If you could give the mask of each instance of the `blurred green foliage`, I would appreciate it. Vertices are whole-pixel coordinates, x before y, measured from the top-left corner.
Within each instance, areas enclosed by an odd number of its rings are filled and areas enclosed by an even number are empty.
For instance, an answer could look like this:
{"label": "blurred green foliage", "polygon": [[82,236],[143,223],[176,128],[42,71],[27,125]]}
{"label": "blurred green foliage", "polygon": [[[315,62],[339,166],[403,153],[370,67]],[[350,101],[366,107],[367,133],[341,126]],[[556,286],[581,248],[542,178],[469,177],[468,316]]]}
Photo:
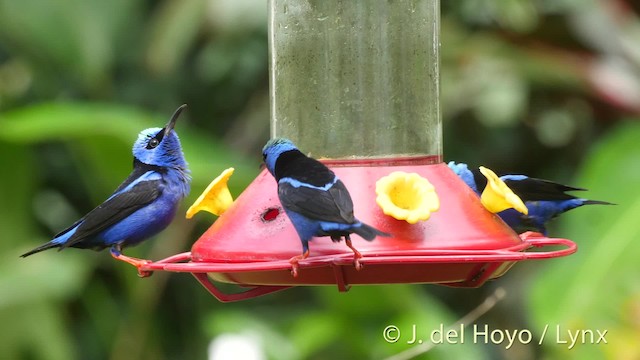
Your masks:
{"label": "blurred green foliage", "polygon": [[[567,258],[517,264],[506,276],[477,290],[411,285],[356,287],[344,294],[331,287],[293,289],[240,303],[222,304],[212,299],[189,275],[160,273],[141,281],[130,267],[112,261],[108,254],[83,251],[46,252],[23,261],[17,255],[47,240],[104,199],[131,170],[130,146],[141,129],[161,125],[179,104],[189,103],[189,109],[177,127],[193,174],[193,190],[183,209],[227,166],[237,167],[230,184],[235,196],[258,174],[259,150],[268,137],[267,10],[265,0],[93,0],[25,1],[0,0],[0,164],[4,170],[0,179],[0,354],[7,359],[178,359],[205,358],[209,341],[229,332],[248,336],[272,359],[385,358],[410,346],[383,342],[382,331],[389,323],[408,330],[412,324],[430,330],[450,323],[481,302],[497,284],[507,289],[509,297],[477,323],[500,329],[530,329],[536,339],[529,345],[504,346],[477,344],[438,346],[423,358],[507,359],[580,358],[639,359],[640,270],[636,264],[640,249],[640,237],[635,219],[638,209],[640,89],[639,6],[632,1],[522,0],[442,1],[442,103],[445,131],[445,158],[488,167],[500,172],[518,172],[590,188],[587,197],[615,202],[617,206],[578,209],[552,224],[551,235],[572,238],[579,244],[580,252]],[[194,222],[180,218],[154,240],[127,251],[133,256],[158,259],[187,250],[214,219],[201,213]],[[573,329],[607,329],[609,345],[580,346],[570,351],[548,339],[542,347],[535,345],[545,324]]]}
{"label": "blurred green foliage", "polygon": [[[635,122],[621,126],[607,136],[588,156],[584,167],[578,176],[582,184],[590,189],[593,196],[610,199],[618,204],[615,211],[603,211],[596,208],[588,208],[567,219],[566,236],[577,239],[594,239],[582,243],[578,254],[548,267],[534,283],[531,301],[533,319],[538,327],[543,328],[545,324],[557,323],[564,325],[560,336],[567,339],[567,330],[593,329],[608,330],[609,346],[580,346],[570,350],[565,347],[549,346],[560,358],[599,359],[606,357],[620,359],[640,358],[640,351],[636,339],[640,338],[640,285],[637,261],[640,256],[640,246],[634,243],[640,238],[640,229],[637,225],[637,217],[640,212],[640,189],[637,185],[640,181],[640,148],[636,145],[640,135],[640,123]],[[616,174],[605,181],[600,180],[603,174]]]}

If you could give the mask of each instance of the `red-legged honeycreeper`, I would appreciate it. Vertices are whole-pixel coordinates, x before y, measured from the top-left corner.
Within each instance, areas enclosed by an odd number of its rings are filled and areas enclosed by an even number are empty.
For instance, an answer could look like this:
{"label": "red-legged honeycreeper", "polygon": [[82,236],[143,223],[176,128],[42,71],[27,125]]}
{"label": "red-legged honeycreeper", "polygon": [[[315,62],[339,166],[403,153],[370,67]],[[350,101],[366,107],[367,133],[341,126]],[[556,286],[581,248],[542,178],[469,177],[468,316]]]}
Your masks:
{"label": "red-legged honeycreeper", "polygon": [[328,168],[320,162],[303,154],[296,147],[289,139],[277,138],[267,142],[263,149],[263,159],[267,169],[274,177],[278,185],[278,195],[284,209],[301,239],[303,253],[290,259],[293,275],[297,277],[298,261],[309,257],[309,242],[314,237],[329,236],[333,242],[338,242],[344,237],[346,245],[354,252],[354,263],[357,269],[361,268],[359,261],[362,255],[353,247],[350,237],[352,232],[371,242],[376,236],[392,236],[359,221],[354,217],[352,200],[348,191],[342,181]]}
{"label": "red-legged honeycreeper", "polygon": [[[612,205],[612,203],[581,198],[565,193],[569,191],[585,191],[586,189],[578,188],[560,184],[548,180],[533,178],[523,175],[504,175],[499,178],[517,195],[521,198],[528,210],[529,214],[525,215],[513,209],[508,209],[498,213],[502,220],[510,227],[519,234],[528,231],[534,231],[547,235],[546,223],[567,211],[585,205],[599,204],[604,205]],[[479,197],[487,184],[487,180],[478,169],[469,169],[467,164],[450,161],[448,165]]]}
{"label": "red-legged honeycreeper", "polygon": [[99,250],[110,247],[111,256],[140,268],[146,261],[125,256],[121,252],[122,248],[137,244],[165,229],[175,216],[180,201],[190,192],[190,173],[182,151],[180,142],[174,127],[179,116],[187,105],[182,105],[175,112],[164,128],[150,128],[142,131],[133,145],[133,171],[108,199],[69,227],[58,234],[49,242],[20,256],[26,257],[41,251],[53,248],[63,249],[69,247]]}

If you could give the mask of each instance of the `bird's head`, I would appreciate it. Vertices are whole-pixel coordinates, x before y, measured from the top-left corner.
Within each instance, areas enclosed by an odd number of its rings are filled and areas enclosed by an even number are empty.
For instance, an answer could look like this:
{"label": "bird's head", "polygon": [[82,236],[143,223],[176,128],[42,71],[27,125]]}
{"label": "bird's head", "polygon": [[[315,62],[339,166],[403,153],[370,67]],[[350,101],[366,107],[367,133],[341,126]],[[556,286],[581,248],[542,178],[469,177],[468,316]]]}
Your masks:
{"label": "bird's head", "polygon": [[177,120],[181,112],[186,108],[186,103],[177,109],[167,124],[162,128],[151,128],[143,130],[139,135],[133,146],[133,154],[136,159],[141,162],[150,165],[165,167],[171,167],[185,169],[187,165],[183,155],[179,139],[174,129]]}
{"label": "bird's head", "polygon": [[448,166],[462,180],[475,192],[479,194],[481,189],[478,189],[473,172],[469,169],[467,164],[463,163],[456,163],[453,161],[448,162]]}
{"label": "bird's head", "polygon": [[268,141],[262,150],[264,163],[271,174],[275,176],[275,168],[276,162],[279,156],[284,152],[294,150],[298,150],[296,146],[290,140],[283,138],[275,138]]}

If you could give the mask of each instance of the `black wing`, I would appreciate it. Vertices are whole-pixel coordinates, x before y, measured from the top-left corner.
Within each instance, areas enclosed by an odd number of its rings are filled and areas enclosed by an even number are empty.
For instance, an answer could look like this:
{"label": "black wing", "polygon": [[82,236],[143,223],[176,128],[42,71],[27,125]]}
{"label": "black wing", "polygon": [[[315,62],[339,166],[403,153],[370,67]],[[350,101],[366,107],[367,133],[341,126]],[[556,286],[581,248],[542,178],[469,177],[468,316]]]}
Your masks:
{"label": "black wing", "polygon": [[[153,180],[149,181],[142,181],[135,185],[130,189],[112,197],[91,211],[86,216],[76,223],[81,223],[74,234],[70,237],[68,241],[62,244],[61,248],[69,247],[99,233],[105,229],[115,224],[156,199],[161,195],[163,187],[160,180]],[[75,224],[68,229],[62,232],[58,235],[63,234],[73,228]]]}
{"label": "black wing", "polygon": [[585,189],[568,186],[546,180],[534,178],[527,178],[522,180],[505,180],[506,185],[524,201],[555,200],[566,200],[575,199],[575,196],[564,193],[567,191],[583,191]]}
{"label": "black wing", "polygon": [[284,207],[290,210],[298,213],[311,219],[330,222],[345,223],[350,224],[356,222],[353,212],[353,205],[352,200],[344,184],[339,179],[328,191],[299,186],[301,187],[295,187],[284,181],[279,181],[278,194],[281,202]]}

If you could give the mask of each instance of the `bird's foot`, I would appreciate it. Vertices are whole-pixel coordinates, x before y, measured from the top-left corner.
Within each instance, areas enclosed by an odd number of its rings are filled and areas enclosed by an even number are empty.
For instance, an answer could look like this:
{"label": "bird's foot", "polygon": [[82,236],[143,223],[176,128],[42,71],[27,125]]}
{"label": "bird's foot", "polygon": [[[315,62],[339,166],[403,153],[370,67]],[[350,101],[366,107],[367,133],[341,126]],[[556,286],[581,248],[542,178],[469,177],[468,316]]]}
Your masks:
{"label": "bird's foot", "polygon": [[308,250],[303,253],[303,254],[292,257],[289,261],[292,267],[291,272],[291,273],[293,277],[298,277],[299,261],[305,259],[309,256],[309,250]]}
{"label": "bird's foot", "polygon": [[346,245],[353,251],[354,255],[353,262],[356,269],[356,270],[360,271],[361,270],[363,266],[358,259],[362,258],[362,254],[352,245],[351,239],[347,236],[345,240]]}
{"label": "bird's foot", "polygon": [[138,276],[142,278],[151,276],[154,273],[150,271],[144,271],[140,268],[152,262],[148,260],[135,258],[123,255],[121,252],[116,249],[111,249],[110,252],[113,258],[130,264],[137,268],[138,272]]}
{"label": "bird's foot", "polygon": [[359,258],[357,255],[355,255],[353,261],[354,266],[357,271],[360,271],[363,267],[363,266],[359,260],[360,256]]}

